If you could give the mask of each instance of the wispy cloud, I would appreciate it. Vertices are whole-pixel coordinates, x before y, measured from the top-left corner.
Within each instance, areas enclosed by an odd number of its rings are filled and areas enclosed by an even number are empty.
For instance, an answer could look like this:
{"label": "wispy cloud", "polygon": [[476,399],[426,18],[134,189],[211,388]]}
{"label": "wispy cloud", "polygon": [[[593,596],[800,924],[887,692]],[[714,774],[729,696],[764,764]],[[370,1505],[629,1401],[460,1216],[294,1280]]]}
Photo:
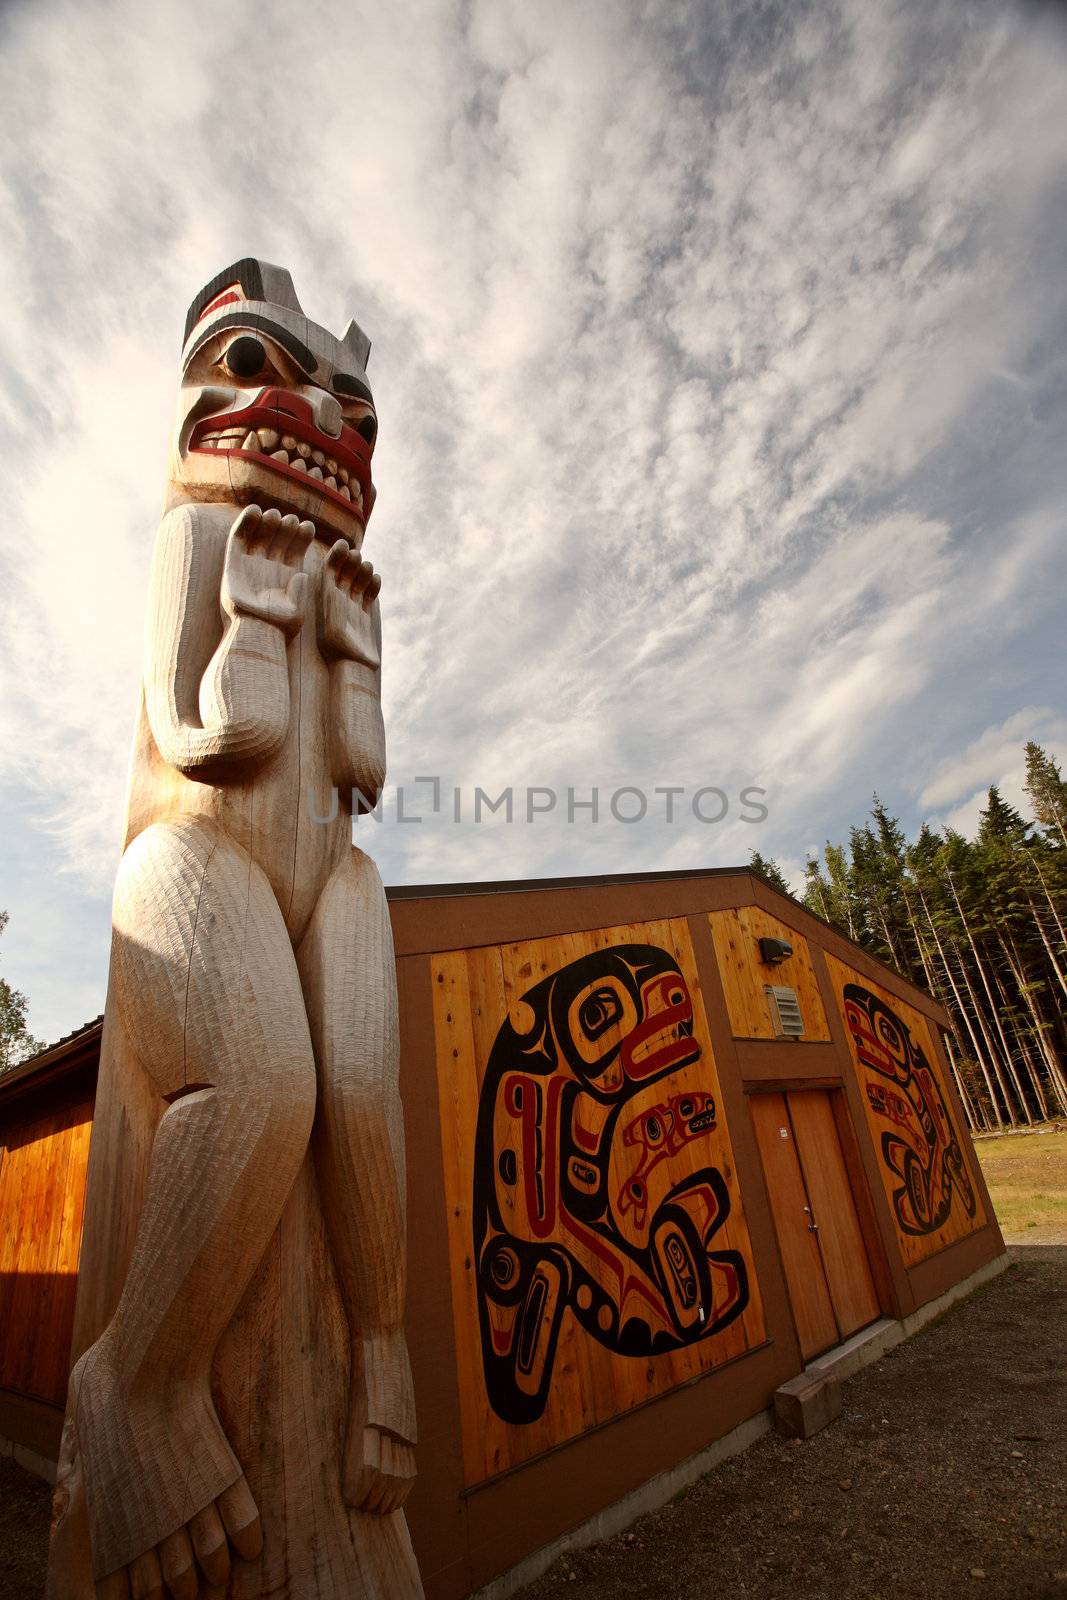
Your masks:
{"label": "wispy cloud", "polygon": [[[664,0],[479,0],[376,8],[328,5],[232,7],[219,30],[196,7],[40,2],[4,12],[0,210],[6,250],[1,454],[6,474],[2,775],[49,831],[46,860],[79,930],[55,961],[80,961],[79,905],[101,950],[136,685],[143,599],[185,303],[208,275],[245,252],[286,263],[310,314],[338,329],[354,313],[373,336],[372,375],[383,421],[369,552],[385,574],[387,709],[394,778],[432,772],[464,785],[760,784],[770,791],[768,823],[492,826],[362,824],[389,878],[413,881],[690,865],[746,857],[753,843],[796,864],[809,841],[842,831],[876,786],[908,816],[967,797],[926,798],[938,763],[1034,703],[1061,715],[1065,400],[1065,36],[1050,15],[971,3],[792,6],[757,13]],[[13,909],[8,967],[45,939],[30,898]]]}
{"label": "wispy cloud", "polygon": [[931,815],[931,820],[973,837],[981,810],[985,807],[990,786],[996,785],[1006,800],[1031,818],[1032,808],[1025,787],[1024,744],[1033,739],[1061,762],[1067,761],[1067,716],[1047,706],[1027,706],[1001,723],[988,728],[962,750],[948,756],[938,764],[918,799]]}

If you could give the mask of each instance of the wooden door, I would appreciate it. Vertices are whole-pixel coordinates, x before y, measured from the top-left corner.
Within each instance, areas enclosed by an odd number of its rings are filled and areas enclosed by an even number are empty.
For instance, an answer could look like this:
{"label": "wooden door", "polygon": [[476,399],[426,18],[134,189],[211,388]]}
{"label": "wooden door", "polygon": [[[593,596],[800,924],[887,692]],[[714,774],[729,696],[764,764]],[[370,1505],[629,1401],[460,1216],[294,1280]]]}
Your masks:
{"label": "wooden door", "polygon": [[828,1092],[822,1089],[752,1095],[750,1103],[802,1355],[805,1362],[877,1318],[881,1311]]}
{"label": "wooden door", "polygon": [[878,1318],[881,1309],[848,1176],[828,1091],[808,1090],[788,1094],[788,1106],[823,1265],[840,1335],[844,1338]]}
{"label": "wooden door", "polygon": [[802,1354],[805,1361],[838,1341],[838,1327],[814,1229],[785,1095],[780,1093],[762,1093],[751,1097],[750,1103],[778,1237],[782,1261]]}

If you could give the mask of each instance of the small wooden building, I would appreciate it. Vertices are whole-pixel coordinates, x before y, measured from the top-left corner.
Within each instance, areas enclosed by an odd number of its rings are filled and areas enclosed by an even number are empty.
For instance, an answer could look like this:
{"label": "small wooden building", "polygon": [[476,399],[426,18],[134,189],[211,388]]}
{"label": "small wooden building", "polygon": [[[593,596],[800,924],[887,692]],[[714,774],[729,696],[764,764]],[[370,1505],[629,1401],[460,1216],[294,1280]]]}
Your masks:
{"label": "small wooden building", "polygon": [[103,1018],[99,1018],[0,1078],[0,1442],[17,1451],[24,1463],[39,1470],[57,1460],[69,1371],[86,1179]]}
{"label": "small wooden building", "polygon": [[[533,1575],[529,1558],[588,1526],[612,1527],[612,1506],[648,1504],[715,1443],[764,1418],[778,1387],[869,1326],[907,1318],[990,1265],[1004,1250],[941,1043],[948,1016],[927,996],[746,870],[390,890],[400,996],[409,1198],[408,1328],[419,1408],[420,1478],[408,1507],[410,1527],[430,1600],[456,1600],[495,1580]],[[0,1083],[0,1211],[4,1237],[0,1310],[0,1431],[27,1459],[54,1459],[59,1446],[98,1025],[92,1025]]]}

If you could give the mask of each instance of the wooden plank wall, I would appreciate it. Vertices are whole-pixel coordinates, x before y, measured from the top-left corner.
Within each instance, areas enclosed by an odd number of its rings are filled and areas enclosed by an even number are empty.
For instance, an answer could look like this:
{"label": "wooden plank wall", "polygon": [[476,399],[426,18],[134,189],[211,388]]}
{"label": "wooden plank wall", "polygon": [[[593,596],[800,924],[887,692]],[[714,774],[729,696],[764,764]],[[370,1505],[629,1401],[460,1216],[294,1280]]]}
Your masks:
{"label": "wooden plank wall", "polygon": [[827,953],[826,962],[860,1086],[870,1133],[879,1158],[880,1173],[893,1217],[902,1258],[909,1268],[987,1224],[968,1134],[958,1128],[927,1018],[879,984]]}
{"label": "wooden plank wall", "polygon": [[66,1396],[93,1102],[91,1091],[86,1097],[46,1106],[34,1103],[6,1125],[0,1152],[0,1318],[0,1387],[62,1408]]}
{"label": "wooden plank wall", "polygon": [[[474,1486],[758,1346],[765,1338],[761,1301],[689,931],[682,918],[449,952],[432,957],[436,1051],[466,1484]],[[589,995],[611,995],[609,975],[597,989],[596,967],[574,965],[618,946],[654,947],[684,978],[692,1004],[692,1034],[699,1056],[631,1094],[614,1124],[607,1181],[611,1211],[625,1215],[620,1232],[634,1249],[616,1251],[622,1262],[637,1262],[664,1197],[712,1166],[720,1172],[728,1195],[728,1216],[707,1238],[707,1253],[734,1252],[743,1261],[747,1288],[739,1313],[719,1330],[640,1357],[620,1352],[588,1326],[596,1314],[608,1331],[612,1308],[592,1303],[590,1286],[579,1277],[606,1238],[619,1240],[611,1222],[584,1230],[593,1252],[578,1242],[582,1229],[568,1213],[559,1173],[548,1169],[571,1161],[561,1123],[554,1131],[543,1115],[535,1142],[545,1183],[542,1243],[547,1254],[560,1262],[571,1293],[559,1324],[543,1411],[527,1420],[511,1420],[495,1409],[483,1363],[483,1342],[498,1317],[497,1337],[507,1339],[508,1307],[494,1308],[479,1322],[477,1183],[492,1187],[513,1237],[530,1242],[522,1201],[515,1202],[514,1155],[497,1151],[498,1144],[533,1150],[534,1135],[524,1147],[521,1113],[509,1127],[492,1085],[499,1081],[499,1054],[489,1088],[492,1162],[475,1148],[480,1102],[494,1046],[510,1022],[508,1066],[522,1074],[545,1048],[546,1033],[558,1033],[560,1011],[546,998],[524,1001],[540,985],[579,982],[573,974],[592,972]],[[601,1032],[587,1048],[603,1059],[611,1046],[639,1037],[641,1018],[633,1013]],[[624,1198],[639,1171],[648,1184],[644,1229]],[[623,1295],[638,1303],[651,1279],[629,1264],[622,1272]],[[572,1119],[611,1116],[594,1094],[583,1096]],[[707,1102],[699,1096],[711,1096],[713,1123],[681,1125]],[[671,1127],[671,1149],[664,1159],[644,1141],[657,1140]],[[553,1099],[549,1077],[535,1091],[544,1106]],[[548,1051],[562,1059],[565,1047],[554,1036]],[[569,1043],[587,1044],[575,1026]],[[574,1072],[557,1074],[573,1086]]]}
{"label": "wooden plank wall", "polygon": [[[829,1041],[830,1034],[806,938],[756,905],[708,913],[733,1034],[738,1038],[773,1039],[775,1034],[764,986],[784,985],[795,989],[805,1026],[804,1039],[817,1042]],[[767,937],[786,940],[792,947],[793,955],[774,967],[760,962],[758,940]]]}

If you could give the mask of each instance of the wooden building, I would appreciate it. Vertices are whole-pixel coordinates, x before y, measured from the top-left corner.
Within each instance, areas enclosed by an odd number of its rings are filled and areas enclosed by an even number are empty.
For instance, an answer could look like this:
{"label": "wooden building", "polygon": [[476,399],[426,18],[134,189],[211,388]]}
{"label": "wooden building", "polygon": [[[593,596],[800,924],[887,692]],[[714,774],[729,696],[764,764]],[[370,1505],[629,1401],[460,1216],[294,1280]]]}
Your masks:
{"label": "wooden building", "polygon": [[[408,1329],[419,1409],[420,1476],[407,1511],[430,1600],[456,1600],[507,1574],[532,1576],[531,1559],[622,1504],[637,1509],[734,1431],[764,1419],[777,1389],[866,1328],[904,1320],[991,1265],[1004,1251],[940,1038],[949,1020],[934,1001],[746,870],[390,890],[400,997],[409,1199]],[[95,1023],[0,1083],[0,1216],[4,1220],[0,1322],[0,1431],[31,1464],[56,1459],[62,1414],[99,1025]]]}
{"label": "wooden building", "polygon": [[25,1464],[39,1470],[57,1460],[69,1371],[86,1178],[103,1018],[96,1020],[0,1078],[0,1440],[14,1448]]}

